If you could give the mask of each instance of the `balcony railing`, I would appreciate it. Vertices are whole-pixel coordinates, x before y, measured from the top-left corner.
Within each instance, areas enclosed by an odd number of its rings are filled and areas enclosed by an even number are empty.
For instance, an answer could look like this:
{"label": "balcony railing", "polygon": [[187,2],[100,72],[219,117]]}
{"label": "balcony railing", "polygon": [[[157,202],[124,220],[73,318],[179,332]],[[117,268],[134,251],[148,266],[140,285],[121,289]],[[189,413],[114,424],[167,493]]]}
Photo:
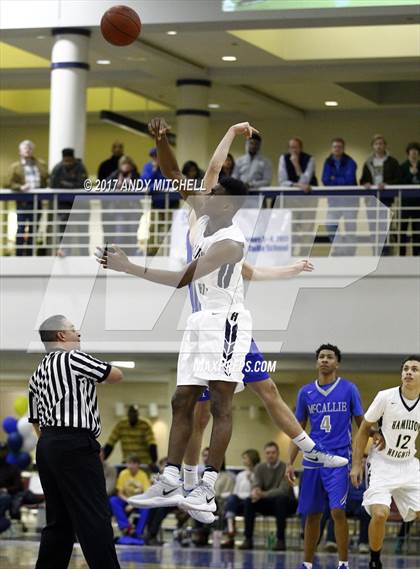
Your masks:
{"label": "balcony railing", "polygon": [[[80,191],[69,193],[62,190],[44,189],[24,193],[3,189],[0,193],[0,255],[23,256],[43,255],[84,256],[92,253],[96,245],[103,243],[117,243],[131,255],[170,255],[172,223],[178,206],[170,206],[170,195],[165,193],[165,208],[153,208],[152,197],[143,193],[101,193]],[[268,187],[252,194],[245,204],[245,208],[279,208],[291,211],[290,238],[292,256],[315,256],[394,255],[420,255],[420,186],[390,186],[383,190],[373,187],[368,190],[361,186],[343,187],[314,187],[308,195],[295,188]]]}

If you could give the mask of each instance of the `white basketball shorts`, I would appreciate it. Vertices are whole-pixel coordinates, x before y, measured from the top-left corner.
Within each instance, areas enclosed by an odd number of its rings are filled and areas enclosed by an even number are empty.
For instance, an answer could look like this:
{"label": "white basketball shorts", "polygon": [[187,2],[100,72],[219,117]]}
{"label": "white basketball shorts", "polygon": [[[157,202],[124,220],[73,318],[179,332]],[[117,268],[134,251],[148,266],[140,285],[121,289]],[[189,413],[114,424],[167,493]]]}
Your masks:
{"label": "white basketball shorts", "polygon": [[221,313],[205,310],[193,313],[188,319],[181,346],[178,360],[177,377],[177,385],[194,385],[208,387],[211,381],[222,381],[233,382],[237,384],[236,393],[244,388],[242,371],[245,363],[245,358],[250,349],[252,334],[252,319],[249,311],[242,309],[237,311],[233,310],[228,313]]}
{"label": "white basketball shorts", "polygon": [[370,506],[377,504],[385,505],[390,507],[392,497],[404,522],[413,521],[416,517],[416,512],[420,512],[420,464],[418,458],[413,458],[403,461],[390,460],[378,454],[374,454],[368,461],[368,487],[364,494],[363,501],[363,506],[370,515]]}

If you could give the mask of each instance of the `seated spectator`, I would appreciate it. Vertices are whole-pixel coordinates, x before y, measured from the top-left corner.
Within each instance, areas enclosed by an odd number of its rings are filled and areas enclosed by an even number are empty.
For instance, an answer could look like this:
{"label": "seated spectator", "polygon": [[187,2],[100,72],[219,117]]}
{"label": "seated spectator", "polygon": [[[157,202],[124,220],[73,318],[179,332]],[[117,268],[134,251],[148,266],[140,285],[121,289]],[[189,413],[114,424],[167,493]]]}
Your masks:
{"label": "seated spectator", "polygon": [[105,478],[107,495],[110,496],[114,495],[116,489],[117,471],[114,466],[109,465],[105,458],[105,453],[104,448],[101,448],[100,453],[100,459],[101,459],[104,471],[104,476]]}
{"label": "seated spectator", "polygon": [[303,141],[297,137],[293,137],[288,144],[288,152],[280,156],[278,171],[278,182],[280,186],[292,187],[302,191],[302,196],[285,196],[284,201],[284,208],[292,210],[292,237],[293,255],[297,256],[302,255],[308,255],[311,249],[314,238],[314,232],[316,212],[318,202],[317,198],[307,196],[310,194],[312,185],[317,185],[317,180],[315,176],[315,162],[313,157],[309,154],[303,152]]}
{"label": "seated spectator", "polygon": [[231,495],[226,499],[224,507],[224,513],[227,523],[227,531],[228,539],[222,544],[222,548],[233,548],[235,544],[235,536],[236,532],[235,521],[235,517],[243,514],[244,504],[245,500],[251,496],[251,488],[253,477],[253,472],[255,467],[260,461],[260,457],[258,451],[254,449],[248,449],[242,455],[242,461],[245,469],[237,474],[234,488]]}
{"label": "seated spectator", "polygon": [[[389,185],[395,185],[401,182],[401,175],[399,165],[397,160],[388,154],[387,149],[387,143],[383,135],[377,134],[372,138],[371,144],[373,152],[364,164],[360,183],[370,190],[372,185],[381,190],[385,189]],[[379,247],[374,247],[375,254],[380,254],[382,245],[386,239],[387,224],[386,213],[381,210],[378,221],[378,212],[376,207],[371,205],[367,207],[367,214],[371,236],[371,240],[379,242]],[[379,197],[382,204],[389,208],[393,206],[394,198],[380,192]],[[390,245],[385,245],[382,252],[383,255],[390,255],[391,249]]]}
{"label": "seated spectator", "polygon": [[[80,244],[80,254],[84,255],[88,255],[88,249],[89,213],[81,213],[77,210],[84,210],[89,208],[89,202],[81,197],[77,198],[77,206],[72,210],[75,198],[68,195],[64,197],[58,196],[58,208],[60,211],[56,214],[60,224],[53,227],[53,233],[57,233],[57,228],[62,244],[58,254],[63,255],[67,252],[71,255],[75,255]],[[51,173],[50,184],[52,189],[66,190],[71,195],[73,190],[79,190],[83,189],[85,181],[88,177],[87,171],[81,159],[75,158],[74,152],[74,148],[64,148],[62,151],[62,160],[55,165]],[[69,233],[79,233],[77,237],[63,235],[71,213],[72,224],[69,227]],[[72,222],[78,222],[76,225]]]}
{"label": "seated spectator", "polygon": [[[409,220],[411,220],[411,227],[413,255],[420,256],[420,197],[414,197],[414,195],[410,195],[410,191],[402,191],[401,204],[401,242],[405,243],[401,247],[401,255],[406,256],[407,231]],[[412,142],[406,147],[407,160],[401,164],[401,183],[405,185],[420,185],[420,144],[416,142]]]}
{"label": "seated spectator", "polygon": [[8,452],[8,448],[6,444],[0,443],[0,533],[3,526],[3,531],[9,527],[10,523],[5,522],[6,516],[6,512],[10,513],[11,518],[16,519],[20,519],[20,513],[21,497],[23,493],[23,488],[20,470],[17,465],[11,465],[6,462],[6,457]]}
{"label": "seated spectator", "polygon": [[255,517],[258,513],[275,517],[277,528],[277,541],[273,549],[278,552],[286,549],[285,539],[286,519],[296,512],[297,502],[292,489],[285,478],[286,464],[280,461],[279,446],[274,442],[268,442],[264,448],[266,462],[258,464],[254,470],[254,478],[250,497],[245,499],[244,509],[245,525],[245,539],[239,548],[243,550],[253,549],[253,538]]}
{"label": "seated spectator", "polygon": [[182,174],[188,179],[197,181],[197,187],[200,187],[202,181],[204,177],[204,171],[200,169],[198,165],[195,161],[189,160],[184,163],[182,170]]}
{"label": "seated spectator", "polygon": [[[356,239],[356,226],[359,198],[351,196],[339,195],[337,196],[328,196],[327,229],[329,233],[331,242],[341,246],[333,250],[333,254],[340,256],[349,256],[354,255]],[[323,169],[322,182],[324,186],[357,186],[356,176],[357,164],[350,156],[345,153],[345,141],[341,138],[334,138],[331,143],[331,154],[325,161]],[[340,221],[343,217],[346,234],[341,233],[337,234]]]}
{"label": "seated spectator", "polygon": [[265,186],[271,186],[272,178],[272,168],[271,161],[260,153],[262,142],[260,134],[254,133],[250,139],[246,143],[246,153],[238,158],[235,164],[232,175],[235,178],[239,179],[247,185],[250,192],[256,192],[261,188]]}
{"label": "seated spectator", "polygon": [[233,173],[235,166],[235,161],[232,155],[233,154],[228,153],[219,175],[219,180],[224,177],[230,177],[234,174]]}
{"label": "seated spectator", "polygon": [[[127,192],[127,197],[121,196],[115,197],[110,194],[102,196],[102,217],[104,237],[105,243],[116,243],[122,247],[128,255],[135,255],[139,253],[138,248],[138,239],[137,235],[141,214],[139,197],[136,198],[136,194]],[[118,169],[111,173],[107,179],[113,192],[117,192],[124,189],[123,183],[125,183],[127,189],[130,182],[135,182],[139,177],[136,165],[131,157],[123,155],[119,160]]]}
{"label": "seated spectator", "polygon": [[119,160],[124,154],[124,146],[122,142],[118,141],[114,141],[112,145],[111,150],[112,154],[110,158],[102,162],[99,166],[97,176],[98,180],[106,180],[114,171],[118,169],[118,164]]}
{"label": "seated spectator", "polygon": [[[22,193],[41,188],[46,188],[48,180],[48,172],[46,164],[43,160],[37,159],[34,155],[35,146],[33,142],[29,140],[24,140],[19,145],[19,160],[10,166],[7,185],[11,190]],[[33,212],[34,204],[33,197],[16,201],[17,214],[16,256],[33,255],[32,246],[34,242],[33,236],[37,233],[37,225],[40,215],[34,216]],[[37,208],[40,209],[40,203]]]}
{"label": "seated spectator", "polygon": [[146,473],[140,469],[140,462],[138,456],[132,455],[128,459],[126,468],[120,472],[116,483],[117,495],[110,497],[111,510],[117,521],[119,528],[124,535],[134,535],[135,529],[129,520],[128,515],[132,512],[138,510],[133,506],[129,505],[127,499],[134,495],[142,493],[150,487],[150,481]]}

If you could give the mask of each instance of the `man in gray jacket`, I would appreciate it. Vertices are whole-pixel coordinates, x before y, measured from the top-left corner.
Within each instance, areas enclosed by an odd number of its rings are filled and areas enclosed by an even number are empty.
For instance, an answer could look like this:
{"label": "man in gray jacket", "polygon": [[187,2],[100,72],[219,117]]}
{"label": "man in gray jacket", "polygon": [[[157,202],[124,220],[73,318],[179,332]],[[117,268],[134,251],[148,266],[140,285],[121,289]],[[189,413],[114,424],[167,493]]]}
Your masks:
{"label": "man in gray jacket", "polygon": [[288,484],[285,476],[286,464],[280,461],[279,446],[274,442],[268,442],[264,448],[266,462],[258,464],[255,468],[251,496],[245,500],[244,508],[245,528],[245,539],[239,549],[252,549],[255,517],[257,513],[275,517],[277,526],[277,541],[273,548],[276,552],[285,550],[285,540],[286,518],[296,513],[297,503],[293,490]]}
{"label": "man in gray jacket", "polygon": [[250,191],[258,190],[262,187],[271,185],[272,179],[272,166],[270,160],[260,154],[261,143],[262,141],[260,134],[254,133],[250,139],[246,142],[246,153],[237,159],[232,175],[232,177],[237,178],[247,185]]}

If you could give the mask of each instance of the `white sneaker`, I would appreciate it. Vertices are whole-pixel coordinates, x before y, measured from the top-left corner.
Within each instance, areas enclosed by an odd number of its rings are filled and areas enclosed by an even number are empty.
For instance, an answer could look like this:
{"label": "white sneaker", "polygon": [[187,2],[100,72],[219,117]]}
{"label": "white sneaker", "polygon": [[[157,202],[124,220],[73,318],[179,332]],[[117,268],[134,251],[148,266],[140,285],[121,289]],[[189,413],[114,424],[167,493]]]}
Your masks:
{"label": "white sneaker", "polygon": [[196,510],[207,512],[214,512],[217,508],[215,500],[215,494],[214,490],[210,485],[203,481],[199,485],[184,498],[179,502],[178,506],[187,511]]}
{"label": "white sneaker", "polygon": [[132,496],[128,499],[128,503],[140,508],[146,507],[150,508],[157,507],[177,507],[179,503],[183,498],[182,484],[180,483],[176,485],[170,484],[166,478],[162,475],[157,478],[155,483],[144,493]]}
{"label": "white sneaker", "polygon": [[315,466],[327,468],[336,468],[346,466],[348,463],[348,459],[346,458],[331,454],[327,451],[323,449],[320,445],[316,445],[312,451],[304,453],[303,462],[303,466]]}

